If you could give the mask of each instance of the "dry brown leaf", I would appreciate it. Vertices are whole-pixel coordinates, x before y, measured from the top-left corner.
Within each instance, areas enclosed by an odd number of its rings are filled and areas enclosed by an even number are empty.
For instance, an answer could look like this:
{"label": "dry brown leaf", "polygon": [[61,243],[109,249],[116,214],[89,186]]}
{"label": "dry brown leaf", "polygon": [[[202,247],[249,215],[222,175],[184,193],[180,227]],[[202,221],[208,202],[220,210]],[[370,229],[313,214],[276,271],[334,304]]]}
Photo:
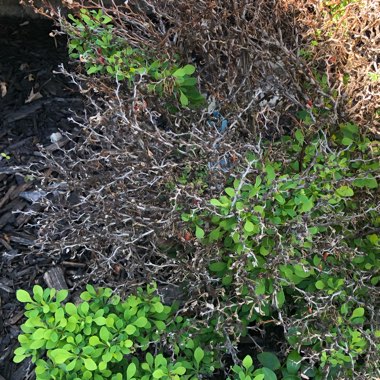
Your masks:
{"label": "dry brown leaf", "polygon": [[36,100],[41,98],[43,97],[40,92],[38,92],[34,93],[34,90],[33,87],[29,95],[28,99],[25,100],[25,103],[29,103]]}
{"label": "dry brown leaf", "polygon": [[1,97],[5,97],[7,93],[7,86],[6,82],[0,82],[0,85]]}

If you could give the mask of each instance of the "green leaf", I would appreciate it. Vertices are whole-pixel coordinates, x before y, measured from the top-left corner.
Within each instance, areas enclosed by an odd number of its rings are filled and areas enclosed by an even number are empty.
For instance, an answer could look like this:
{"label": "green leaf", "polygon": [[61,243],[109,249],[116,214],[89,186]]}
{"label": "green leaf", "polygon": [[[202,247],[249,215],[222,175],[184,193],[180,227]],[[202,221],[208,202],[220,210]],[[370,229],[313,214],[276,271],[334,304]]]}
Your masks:
{"label": "green leaf", "polygon": [[256,286],[255,289],[255,294],[259,296],[262,295],[264,295],[266,290],[265,279],[262,279],[258,281]]}
{"label": "green leaf", "polygon": [[202,348],[201,347],[197,347],[194,352],[194,358],[196,362],[198,365],[198,367],[200,363],[204,357],[204,352]]}
{"label": "green leaf", "polygon": [[154,365],[156,368],[159,367],[166,367],[168,364],[168,362],[164,356],[165,355],[159,354],[154,358]]}
{"label": "green leaf", "polygon": [[14,364],[15,363],[19,363],[23,361],[23,360],[29,356],[26,355],[15,355],[13,359]]}
{"label": "green leaf", "polygon": [[124,341],[124,347],[129,348],[133,346],[133,341],[129,339],[128,339]]}
{"label": "green leaf", "polygon": [[303,145],[304,141],[304,137],[302,131],[298,129],[297,131],[296,129],[295,136],[296,140],[298,141],[300,145]]}
{"label": "green leaf", "polygon": [[320,290],[324,289],[325,287],[325,285],[323,281],[319,280],[315,283],[316,288]]}
{"label": "green leaf", "polygon": [[64,289],[57,291],[56,300],[57,302],[61,302],[67,298],[68,294],[68,290]]}
{"label": "green leaf", "polygon": [[348,146],[352,144],[353,142],[353,140],[352,139],[347,137],[343,137],[341,142],[342,142],[343,145]]}
{"label": "green leaf", "polygon": [[102,343],[100,342],[102,341],[100,341],[98,336],[91,336],[89,339],[89,343],[91,346],[95,346]]}
{"label": "green leaf", "polygon": [[29,347],[34,350],[37,350],[44,346],[45,346],[46,342],[45,338],[40,340],[35,340],[31,342]]}
{"label": "green leaf", "polygon": [[251,221],[247,220],[246,221],[244,225],[244,230],[249,233],[253,231],[254,231],[254,225]]}
{"label": "green leaf", "polygon": [[102,317],[96,317],[98,318],[94,318],[93,320],[98,326],[102,326],[106,324],[106,318]]}
{"label": "green leaf", "polygon": [[158,330],[162,331],[166,329],[167,326],[166,325],[163,321],[157,320],[159,321],[156,321],[154,322]]}
{"label": "green leaf", "polygon": [[299,199],[302,204],[301,211],[304,212],[309,212],[314,206],[313,200],[312,199],[302,195],[302,196],[299,197]]}
{"label": "green leaf", "polygon": [[259,361],[263,366],[268,368],[274,371],[280,368],[281,366],[280,362],[276,355],[270,352],[265,352],[258,354],[257,357]]}
{"label": "green leaf", "polygon": [[338,195],[342,197],[350,197],[354,195],[354,193],[352,189],[350,187],[346,186],[341,186],[334,192]]}
{"label": "green leaf", "polygon": [[106,363],[110,362],[113,358],[113,354],[111,352],[107,351],[102,355],[102,361]]}
{"label": "green leaf", "polygon": [[80,312],[84,315],[87,315],[89,311],[89,304],[88,302],[84,302],[80,304],[79,307]]}
{"label": "green leaf", "polygon": [[110,338],[110,334],[108,329],[104,326],[102,326],[100,330],[99,335],[102,340],[106,342],[108,342]]}
{"label": "green leaf", "polygon": [[126,326],[125,331],[128,335],[133,335],[136,331],[137,330],[135,326],[131,324],[130,324]]}
{"label": "green leaf", "polygon": [[376,178],[375,178],[371,175],[370,175],[366,178],[360,178],[356,179],[352,182],[353,186],[361,188],[365,187],[369,189],[374,189],[378,187],[378,184]]}
{"label": "green leaf", "polygon": [[77,313],[77,307],[72,303],[68,302],[67,304],[66,302],[65,309],[66,313],[70,315],[76,315]]}
{"label": "green leaf", "polygon": [[158,379],[159,379],[165,376],[165,373],[160,369],[158,369],[154,371],[153,374],[153,378]]}
{"label": "green leaf", "polygon": [[285,200],[281,194],[276,194],[274,197],[276,200],[280,205],[284,205],[286,201]]}
{"label": "green leaf", "polygon": [[55,364],[61,364],[65,362],[67,360],[74,357],[74,355],[66,350],[64,349],[54,349],[49,352],[49,356],[51,357]]}
{"label": "green leaf", "polygon": [[26,351],[26,348],[22,347],[19,347],[15,349],[14,352],[15,355],[24,355]]}
{"label": "green leaf", "polygon": [[205,233],[203,229],[201,227],[197,226],[196,227],[196,232],[195,234],[198,239],[203,239],[205,235]]}
{"label": "green leaf", "polygon": [[97,66],[92,66],[87,70],[87,74],[90,75],[95,73],[99,71]]}
{"label": "green leaf", "polygon": [[93,359],[91,358],[83,358],[84,364],[86,369],[90,371],[95,371],[97,369],[97,365]]}
{"label": "green leaf", "polygon": [[355,318],[364,316],[365,311],[363,307],[358,307],[360,308],[356,308],[353,312],[350,318],[350,320],[354,319]]}
{"label": "green leaf", "polygon": [[226,194],[229,195],[232,199],[235,195],[235,190],[232,188],[228,187],[229,188],[225,188],[224,192],[225,190]]}
{"label": "green leaf", "polygon": [[181,91],[180,92],[180,102],[182,106],[187,106],[189,104],[189,100],[187,96]]}
{"label": "green leaf", "polygon": [[214,272],[222,272],[227,268],[227,264],[224,262],[214,262],[209,265],[209,269]]}
{"label": "green leaf", "polygon": [[34,298],[37,302],[41,302],[43,298],[43,290],[41,286],[37,285],[33,286],[33,292]]}
{"label": "green leaf", "polygon": [[192,77],[188,77],[186,78],[181,78],[183,79],[183,83],[182,81],[181,86],[189,87],[196,86],[197,82],[197,79]]}
{"label": "green leaf", "polygon": [[187,65],[183,67],[176,70],[172,75],[175,77],[182,77],[186,75],[192,75],[195,71],[195,67],[192,65]]}
{"label": "green leaf", "polygon": [[142,316],[140,317],[132,323],[136,326],[140,328],[141,328],[145,327],[148,323],[148,321],[146,317]]}
{"label": "green leaf", "polygon": [[219,207],[223,205],[222,204],[219,200],[215,199],[211,199],[210,202],[211,205]]}
{"label": "green leaf", "polygon": [[86,346],[82,348],[82,351],[84,355],[88,355],[91,356],[95,350],[95,348],[90,346]]}
{"label": "green leaf", "polygon": [[69,364],[66,365],[66,370],[67,372],[71,372],[75,367],[77,363],[77,359],[72,360]]}
{"label": "green leaf", "polygon": [[265,166],[265,170],[267,174],[266,176],[268,183],[270,183],[274,180],[276,176],[275,172],[274,167],[268,164],[268,165]]}
{"label": "green leaf", "polygon": [[183,69],[186,75],[192,75],[195,71],[195,67],[192,65],[188,64],[183,67]]}
{"label": "green leaf", "polygon": [[255,376],[262,374],[264,375],[264,379],[267,380],[277,380],[277,376],[276,375],[271,369],[264,367],[255,371],[253,374]]}
{"label": "green leaf", "polygon": [[153,365],[154,359],[152,354],[148,352],[146,355],[146,361],[151,368]]}
{"label": "green leaf", "polygon": [[300,355],[297,351],[293,351],[288,355],[286,363],[287,370],[289,373],[290,374],[297,374],[297,373],[301,366],[301,359],[302,359]]}
{"label": "green leaf", "polygon": [[210,241],[215,241],[219,240],[219,239],[222,235],[220,227],[219,227],[215,229],[210,232],[209,237]]}
{"label": "green leaf", "polygon": [[153,304],[154,309],[156,313],[162,313],[164,311],[164,307],[162,303],[161,302],[157,302]]}
{"label": "green leaf", "polygon": [[38,328],[32,335],[32,339],[34,340],[38,340],[43,339],[45,334],[46,330],[45,328]]}
{"label": "green leaf", "polygon": [[[351,140],[352,142],[358,137],[359,133],[359,128],[354,124],[350,123],[347,123],[340,125],[341,130],[343,133],[344,137]],[[343,143],[343,140],[342,142],[345,146],[346,144]]]}
{"label": "green leaf", "polygon": [[92,297],[92,296],[88,291],[84,291],[86,292],[81,293],[80,298],[85,301],[90,301]]}
{"label": "green leaf", "polygon": [[107,24],[112,21],[112,18],[108,16],[104,15],[103,17],[102,24]]}
{"label": "green leaf", "polygon": [[182,366],[176,368],[171,372],[174,374],[180,375],[184,375],[186,372],[186,368]]}
{"label": "green leaf", "polygon": [[311,271],[299,264],[295,264],[293,267],[293,272],[294,270],[295,275],[301,278],[307,278],[311,275]]}
{"label": "green leaf", "polygon": [[278,291],[276,297],[278,308],[281,308],[285,302],[285,294],[283,290]]}
{"label": "green leaf", "polygon": [[348,311],[348,305],[347,303],[343,303],[340,309],[341,314],[346,315],[347,315]]}
{"label": "green leaf", "polygon": [[16,293],[16,297],[19,302],[28,303],[32,303],[33,301],[28,292],[24,291],[26,290],[18,289]]}
{"label": "green leaf", "polygon": [[128,380],[132,379],[135,374],[137,370],[135,363],[130,363],[127,368],[127,380]]}
{"label": "green leaf", "polygon": [[249,355],[245,356],[245,357],[242,362],[243,367],[247,370],[252,368],[253,370],[253,361],[250,355]]}

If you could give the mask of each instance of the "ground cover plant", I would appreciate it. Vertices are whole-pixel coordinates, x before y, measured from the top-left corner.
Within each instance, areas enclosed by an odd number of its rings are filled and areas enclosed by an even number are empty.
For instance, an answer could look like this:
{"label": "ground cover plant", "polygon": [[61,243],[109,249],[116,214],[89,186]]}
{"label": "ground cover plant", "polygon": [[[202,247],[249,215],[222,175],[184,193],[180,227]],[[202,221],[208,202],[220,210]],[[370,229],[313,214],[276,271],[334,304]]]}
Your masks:
{"label": "ground cover plant", "polygon": [[[148,287],[145,293],[140,287],[136,295],[130,295],[124,302],[108,288],[100,288],[96,290],[90,285],[85,286],[87,290],[80,295],[82,302],[77,305],[69,302],[62,305],[68,294],[68,290],[43,289],[37,285],[33,287],[33,298],[24,290],[18,290],[17,299],[26,304],[28,320],[22,326],[23,334],[18,337],[21,345],[15,352],[15,361],[19,362],[30,356],[36,365],[36,379],[145,379],[195,379],[212,374],[215,369],[220,366],[212,351],[207,349],[205,339],[211,342],[212,334],[201,340],[203,334],[196,331],[189,320],[175,315],[176,305],[171,307],[163,305],[154,293],[157,288],[153,285]],[[243,359],[242,366],[234,365],[232,372],[242,378],[263,379],[265,375],[276,376],[270,368],[279,364],[274,354],[264,353],[259,358],[262,363],[269,366],[254,371],[252,358],[248,355]]]}
{"label": "ground cover plant", "polygon": [[[79,130],[65,135],[68,144],[57,153],[41,148],[41,165],[52,170],[46,176],[37,165],[27,171],[50,196],[40,201],[43,208],[36,221],[39,233],[34,251],[55,260],[84,261],[86,269],[69,284],[73,290],[87,288],[77,303],[72,293],[33,287],[33,297],[21,289],[16,296],[28,309],[14,360],[19,361],[32,356],[39,378],[188,379],[373,379],[379,375],[380,330],[378,320],[380,250],[379,185],[380,146],[376,132],[376,103],[354,115],[349,94],[365,98],[369,82],[353,85],[354,72],[344,60],[324,65],[324,47],[336,40],[328,34],[327,23],[304,31],[313,13],[316,24],[328,19],[333,35],[350,26],[345,20],[357,2],[308,2],[298,8],[289,1],[228,2],[180,1],[175,4],[158,1],[133,2],[108,8],[95,2],[71,3],[69,22],[56,13],[54,18],[69,38],[68,47],[77,71],[62,70],[88,98],[88,115],[73,119]],[[189,86],[196,92],[193,106],[203,97],[206,103],[192,108]],[[376,79],[372,74],[370,98],[376,102]],[[364,58],[373,65],[372,53]]]}
{"label": "ground cover plant", "polygon": [[73,27],[68,26],[68,33],[70,37],[69,46],[70,57],[84,62],[87,74],[101,73],[110,75],[120,81],[127,80],[130,84],[136,81],[137,74],[142,82],[144,77],[148,77],[146,85],[147,90],[160,96],[173,95],[177,97],[182,106],[195,105],[204,103],[204,99],[197,89],[197,79],[191,76],[195,71],[195,66],[188,64],[181,67],[177,62],[172,62],[166,57],[148,46],[141,46],[134,48],[127,43],[125,39],[113,33],[112,17],[104,15],[101,10],[93,10],[81,9],[78,19],[70,13],[68,17],[73,21]]}

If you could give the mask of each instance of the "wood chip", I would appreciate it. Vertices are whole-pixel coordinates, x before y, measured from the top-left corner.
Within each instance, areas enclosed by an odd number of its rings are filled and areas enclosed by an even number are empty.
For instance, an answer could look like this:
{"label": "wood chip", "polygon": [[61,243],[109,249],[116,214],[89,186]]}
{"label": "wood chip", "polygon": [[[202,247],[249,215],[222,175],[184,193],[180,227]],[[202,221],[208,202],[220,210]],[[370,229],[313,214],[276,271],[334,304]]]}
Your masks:
{"label": "wood chip", "polygon": [[57,290],[68,289],[68,288],[64,275],[62,268],[58,266],[57,266],[50,269],[45,273],[43,277],[46,283],[49,288],[53,288]]}
{"label": "wood chip", "polygon": [[11,195],[16,188],[17,187],[16,185],[12,185],[4,196],[0,202],[0,210],[4,205],[5,204],[6,204],[10,198]]}
{"label": "wood chip", "polygon": [[10,238],[11,242],[14,242],[25,246],[29,246],[33,245],[34,241],[34,240],[18,236],[11,236]]}
{"label": "wood chip", "polygon": [[6,82],[0,82],[0,87],[1,97],[5,97],[7,93],[7,86]]}
{"label": "wood chip", "polygon": [[28,97],[25,101],[26,104],[42,98],[43,97],[41,93],[39,92],[34,93],[34,89],[32,88],[30,93]]}
{"label": "wood chip", "polygon": [[16,198],[21,192],[23,192],[31,187],[33,185],[29,182],[25,182],[25,183],[18,185],[16,189],[15,188],[10,196],[11,201],[12,200]]}

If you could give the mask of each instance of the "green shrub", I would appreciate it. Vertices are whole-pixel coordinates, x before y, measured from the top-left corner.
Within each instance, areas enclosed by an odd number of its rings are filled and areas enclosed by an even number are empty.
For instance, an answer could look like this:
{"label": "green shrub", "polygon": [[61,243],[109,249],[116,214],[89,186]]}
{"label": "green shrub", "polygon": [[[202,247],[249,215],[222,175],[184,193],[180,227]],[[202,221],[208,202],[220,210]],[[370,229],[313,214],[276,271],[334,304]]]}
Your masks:
{"label": "green shrub", "polygon": [[78,59],[85,64],[87,74],[102,74],[110,76],[120,81],[126,80],[131,86],[135,81],[137,76],[145,79],[147,91],[163,96],[167,95],[176,97],[182,106],[196,106],[204,103],[204,99],[197,89],[197,79],[192,76],[195,71],[195,67],[188,64],[182,67],[178,62],[178,57],[171,60],[166,56],[157,52],[153,52],[150,48],[142,46],[134,48],[127,43],[126,39],[117,34],[112,23],[112,18],[100,11],[81,9],[78,17],[68,15],[73,25],[66,25],[69,41],[69,53],[71,58]]}
{"label": "green shrub", "polygon": [[293,137],[285,137],[278,143],[266,143],[247,154],[246,167],[242,173],[231,179],[222,196],[209,200],[211,206],[182,215],[183,220],[194,224],[196,236],[215,254],[209,257],[209,271],[224,289],[222,300],[225,312],[228,304],[232,315],[237,315],[243,327],[240,334],[247,335],[249,327],[272,320],[283,326],[289,349],[308,352],[314,359],[303,361],[301,373],[315,379],[353,376],[360,368],[364,357],[372,358],[366,362],[367,371],[375,371],[379,350],[378,339],[380,331],[376,327],[376,312],[373,306],[380,278],[379,238],[377,232],[380,225],[378,197],[379,144],[361,136],[356,125],[345,123],[331,138],[331,145],[323,134],[305,137],[299,129]]}

